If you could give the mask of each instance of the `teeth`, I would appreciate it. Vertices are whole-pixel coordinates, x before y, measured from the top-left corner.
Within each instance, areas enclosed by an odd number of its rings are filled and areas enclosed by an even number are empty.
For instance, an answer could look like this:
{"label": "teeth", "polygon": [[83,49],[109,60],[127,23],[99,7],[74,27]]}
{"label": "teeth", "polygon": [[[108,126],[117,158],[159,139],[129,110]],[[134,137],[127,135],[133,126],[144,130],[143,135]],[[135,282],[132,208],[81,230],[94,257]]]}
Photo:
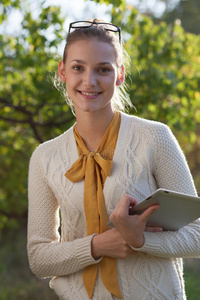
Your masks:
{"label": "teeth", "polygon": [[83,95],[90,96],[94,96],[98,94],[99,93],[93,93],[81,92]]}

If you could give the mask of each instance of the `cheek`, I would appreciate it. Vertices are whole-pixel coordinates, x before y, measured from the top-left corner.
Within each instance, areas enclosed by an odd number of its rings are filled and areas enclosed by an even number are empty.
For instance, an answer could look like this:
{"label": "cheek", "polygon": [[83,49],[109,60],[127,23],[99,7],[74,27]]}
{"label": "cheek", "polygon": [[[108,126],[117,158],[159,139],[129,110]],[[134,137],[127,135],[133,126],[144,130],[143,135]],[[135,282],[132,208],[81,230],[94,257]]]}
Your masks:
{"label": "cheek", "polygon": [[69,76],[66,76],[66,86],[67,90],[72,89],[73,89],[76,84],[76,81],[74,77],[73,76],[73,75]]}
{"label": "cheek", "polygon": [[105,85],[109,86],[110,88],[116,85],[117,76],[114,74],[111,76],[107,77],[103,80]]}
{"label": "cheek", "polygon": [[112,90],[113,91],[115,89],[116,85],[116,80],[117,80],[116,76],[112,76],[106,83],[107,87],[110,91]]}

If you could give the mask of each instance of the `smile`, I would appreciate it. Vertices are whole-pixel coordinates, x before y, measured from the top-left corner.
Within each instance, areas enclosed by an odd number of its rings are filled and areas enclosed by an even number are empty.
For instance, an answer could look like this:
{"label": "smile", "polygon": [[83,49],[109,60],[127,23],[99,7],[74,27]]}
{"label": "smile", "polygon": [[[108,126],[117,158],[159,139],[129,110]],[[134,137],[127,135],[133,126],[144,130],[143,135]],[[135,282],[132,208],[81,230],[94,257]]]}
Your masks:
{"label": "smile", "polygon": [[80,91],[80,93],[86,96],[96,96],[102,93],[100,92],[84,92]]}

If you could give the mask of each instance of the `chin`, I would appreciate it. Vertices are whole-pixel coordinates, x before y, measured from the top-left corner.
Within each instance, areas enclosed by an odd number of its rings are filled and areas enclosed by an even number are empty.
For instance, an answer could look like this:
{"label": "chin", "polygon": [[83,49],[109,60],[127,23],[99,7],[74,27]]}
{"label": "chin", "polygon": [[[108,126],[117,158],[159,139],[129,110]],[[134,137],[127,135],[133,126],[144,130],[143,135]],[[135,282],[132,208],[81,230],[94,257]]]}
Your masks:
{"label": "chin", "polygon": [[85,106],[87,107],[76,107],[75,109],[79,110],[81,113],[81,111],[84,112],[95,112],[101,110],[102,108],[97,107],[93,107],[89,106],[91,107]]}
{"label": "chin", "polygon": [[109,103],[103,104],[102,102],[102,105],[98,105],[101,103],[91,103],[88,105],[89,104],[84,105],[82,102],[83,105],[74,105],[75,109],[75,112],[77,109],[77,113],[79,110],[80,114],[82,112],[92,113],[104,111],[104,112],[108,110],[108,111],[112,110],[111,103],[110,101]]}

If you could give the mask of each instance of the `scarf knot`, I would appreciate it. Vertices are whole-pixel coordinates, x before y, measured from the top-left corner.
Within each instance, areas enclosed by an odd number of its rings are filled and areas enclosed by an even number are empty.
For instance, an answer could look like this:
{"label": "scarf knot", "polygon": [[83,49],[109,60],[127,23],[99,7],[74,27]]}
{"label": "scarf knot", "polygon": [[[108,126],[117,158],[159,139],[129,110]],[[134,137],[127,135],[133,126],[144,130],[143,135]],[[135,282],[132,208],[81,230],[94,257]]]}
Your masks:
{"label": "scarf knot", "polygon": [[98,151],[92,152],[87,151],[89,152],[87,153],[81,153],[79,157],[74,163],[70,169],[65,173],[65,175],[70,181],[75,182],[81,181],[85,176],[87,167],[91,165],[96,163],[98,165],[100,173],[101,173],[101,181],[103,186],[105,180],[107,176],[110,176],[111,171],[113,163],[112,159],[108,159],[103,157]]}

